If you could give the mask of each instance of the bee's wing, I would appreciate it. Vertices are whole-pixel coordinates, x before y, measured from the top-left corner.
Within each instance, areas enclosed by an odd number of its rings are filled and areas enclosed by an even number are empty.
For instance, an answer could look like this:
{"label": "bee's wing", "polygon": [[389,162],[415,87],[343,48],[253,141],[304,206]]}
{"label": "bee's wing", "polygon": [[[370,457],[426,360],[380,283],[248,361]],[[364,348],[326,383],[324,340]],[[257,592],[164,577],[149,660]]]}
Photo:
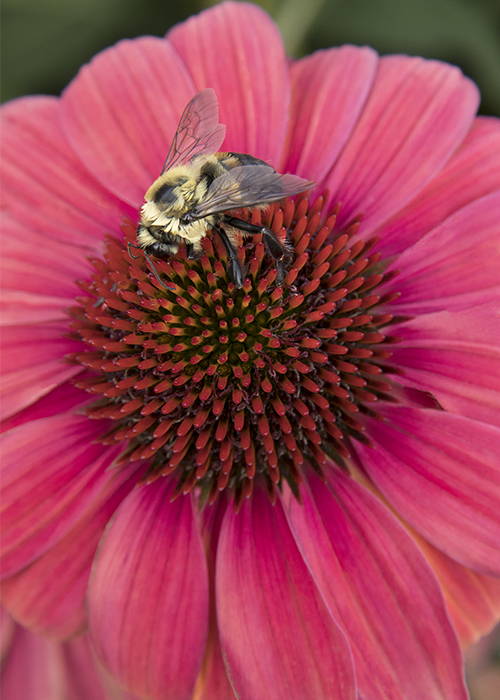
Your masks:
{"label": "bee's wing", "polygon": [[225,137],[225,126],[218,123],[218,103],[215,91],[211,88],[206,88],[196,94],[186,107],[182,115],[170,148],[162,173],[177,165],[187,162],[198,156],[214,154],[218,151]]}
{"label": "bee's wing", "polygon": [[271,166],[263,165],[246,165],[235,167],[215,179],[210,186],[204,199],[193,209],[193,214],[199,218],[228,210],[254,206],[259,204],[275,202],[313,187],[315,183],[294,175],[277,173]]}

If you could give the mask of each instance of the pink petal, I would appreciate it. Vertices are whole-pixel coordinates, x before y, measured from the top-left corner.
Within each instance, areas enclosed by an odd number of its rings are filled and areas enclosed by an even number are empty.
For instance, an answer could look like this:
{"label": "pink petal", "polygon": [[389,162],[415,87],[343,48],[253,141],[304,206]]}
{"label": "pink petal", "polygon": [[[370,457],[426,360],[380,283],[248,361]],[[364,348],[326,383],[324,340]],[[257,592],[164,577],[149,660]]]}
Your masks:
{"label": "pink petal", "polygon": [[217,628],[209,625],[209,630],[205,654],[202,665],[202,669],[198,677],[193,697],[197,700],[212,700],[213,697],[219,700],[234,700],[235,696],[228,678],[220,645],[218,635]]}
{"label": "pink petal", "polygon": [[74,298],[82,293],[75,283],[75,280],[88,279],[93,270],[86,256],[88,251],[74,245],[50,238],[46,234],[35,231],[32,227],[17,221],[4,213],[2,219],[3,233],[2,238],[1,281],[3,290],[18,290],[40,296],[42,304],[46,296],[58,298],[61,304],[68,306],[74,303]]}
{"label": "pink petal", "polygon": [[220,529],[227,506],[225,499],[221,496],[215,504],[198,512],[198,523],[203,541],[205,545],[210,591],[208,635],[201,670],[197,680],[193,697],[197,700],[234,700],[234,694],[226,670],[221,648],[216,614],[215,589],[215,577],[216,555],[218,540]]}
{"label": "pink petal", "polygon": [[331,485],[327,486],[312,475],[302,490],[303,506],[292,497],[288,497],[289,520],[299,546],[333,614],[349,638],[354,658],[359,696],[376,700],[402,700],[436,698],[467,698],[463,682],[462,660],[455,633],[449,621],[439,585],[430,567],[413,540],[386,506],[360,485],[332,465]]}
{"label": "pink petal", "polygon": [[58,385],[73,377],[82,370],[81,365],[74,365],[65,360],[65,354],[81,350],[82,344],[66,337],[69,331],[67,320],[19,326],[7,326],[2,329],[1,346],[3,369],[1,380],[2,411],[4,417],[10,416],[34,402]]}
{"label": "pink petal", "polygon": [[317,52],[291,65],[290,73],[292,88],[292,119],[288,136],[287,154],[280,170],[293,172],[316,181],[321,189],[321,183],[344,147],[355,125],[369,93],[377,67],[378,55],[368,47],[347,46]]}
{"label": "pink petal", "polygon": [[1,689],[3,700],[135,700],[130,695],[120,690],[115,683],[106,677],[96,663],[88,639],[86,635],[66,644],[54,642],[32,633],[11,622],[14,634],[2,666]]}
{"label": "pink petal", "polygon": [[92,252],[98,253],[104,233],[119,233],[123,215],[130,212],[124,205],[104,190],[84,168],[67,143],[60,126],[60,101],[51,97],[30,97],[11,102],[2,107],[2,169],[4,205],[14,218],[26,226],[35,228],[49,238],[54,238],[79,246],[82,257]]}
{"label": "pink petal", "polygon": [[500,496],[500,429],[489,425],[437,410],[408,408],[379,404],[379,411],[386,417],[384,422],[366,418],[367,433],[377,446],[371,449],[357,443],[355,449],[362,465],[387,500],[408,523],[433,544],[461,564],[487,575],[498,575],[500,571],[500,513],[498,507]]}
{"label": "pink petal", "polygon": [[38,322],[53,321],[61,320],[66,318],[67,308],[73,300],[55,296],[54,297],[14,290],[4,290],[0,301],[1,321],[2,325],[16,325],[20,323],[29,324]]}
{"label": "pink petal", "polygon": [[156,700],[162,698],[190,699],[201,664],[207,635],[208,611],[208,580],[202,542],[195,522],[189,497],[181,497],[170,503],[175,482],[174,478],[159,480],[136,489],[127,498],[119,509],[101,547],[89,590],[90,632],[98,651],[109,668],[132,692]]}
{"label": "pink petal", "polygon": [[69,700],[127,700],[128,694],[111,685],[96,661],[89,639],[88,635],[84,635],[65,644],[60,645],[64,662],[67,687],[67,696]]}
{"label": "pink petal", "polygon": [[470,130],[461,146],[424,190],[390,221],[385,223],[381,231],[382,239],[377,248],[386,256],[391,256],[404,250],[455,212],[470,203],[500,188],[500,120],[488,117],[478,117],[474,121]]}
{"label": "pink petal", "polygon": [[64,337],[70,332],[67,319],[65,322],[60,322],[33,324],[28,327],[20,326],[12,326],[4,328],[2,332],[5,336],[3,340],[4,350],[2,354],[5,365],[4,369],[8,372],[28,370],[32,364],[35,357],[39,360],[39,365],[58,358],[62,364],[64,360],[64,354],[73,351],[81,350],[83,346],[80,341],[71,341]]}
{"label": "pink petal", "polygon": [[91,173],[108,189],[136,210],[142,204],[146,190],[159,175],[166,157],[182,111],[195,92],[192,82],[184,66],[168,42],[156,37],[141,37],[133,40],[124,40],[96,55],[89,64],[85,65],[63,93],[61,107],[62,120],[65,132],[74,150]]}
{"label": "pink petal", "polygon": [[[13,640],[2,670],[0,686],[1,695],[4,700],[38,700],[45,699],[49,700],[63,698],[66,689],[64,664],[60,646],[55,643],[34,635],[27,630],[17,626]],[[98,695],[95,700],[100,700]]]}
{"label": "pink petal", "polygon": [[81,412],[85,404],[93,401],[95,398],[73,385],[72,380],[68,382],[61,384],[29,406],[9,418],[2,421],[0,428],[1,433],[5,432],[19,425],[43,418],[45,418],[59,414],[64,414]]}
{"label": "pink petal", "polygon": [[15,428],[3,435],[3,459],[2,468],[3,490],[3,510],[2,519],[3,541],[2,576],[10,576],[34,561],[64,537],[86,511],[112,476],[105,472],[121,449],[110,448],[94,442],[106,431],[107,421],[92,421],[83,416],[66,415],[47,418]]}
{"label": "pink petal", "polygon": [[401,338],[401,342],[393,347],[391,362],[405,371],[404,376],[398,376],[398,382],[432,393],[446,411],[495,425],[500,426],[500,374],[498,370],[500,363],[500,311],[495,303],[453,313],[443,312],[422,315],[402,324],[391,326],[391,333]]}
{"label": "pink petal", "polygon": [[344,225],[361,212],[365,212],[363,223],[363,236],[368,235],[412,200],[439,171],[464,139],[472,123],[479,101],[479,94],[475,85],[463,76],[460,70],[445,63],[404,56],[387,56],[380,59],[371,92],[350,139],[325,182],[330,191],[330,202],[343,202],[338,225]]}
{"label": "pink petal", "polygon": [[0,665],[3,666],[5,658],[12,641],[15,631],[16,624],[12,618],[2,606],[0,606]]}
{"label": "pink petal", "polygon": [[134,486],[144,469],[138,474],[137,465],[130,465],[125,469],[121,468],[108,474],[108,482],[103,489],[89,505],[88,509],[70,531],[50,550],[30,566],[4,581],[1,586],[3,603],[17,620],[33,631],[53,638],[64,639],[82,632],[86,626],[85,598],[93,559],[100,539],[115,510]]}
{"label": "pink petal", "polygon": [[211,8],[174,27],[166,36],[187,66],[197,90],[207,87],[213,87],[217,94],[220,106],[220,123],[227,125],[226,138],[223,145],[223,150],[248,153],[267,161],[276,166],[279,162],[288,120],[290,93],[288,70],[281,36],[268,14],[258,7],[247,3],[226,2]]}
{"label": "pink petal", "polygon": [[500,192],[495,192],[471,203],[451,216],[400,255],[390,268],[401,270],[400,274],[383,287],[383,293],[400,292],[401,296],[392,304],[399,314],[419,312],[419,314],[446,309],[457,310],[488,302],[493,299],[500,301],[500,248],[498,244],[500,237]]}
{"label": "pink petal", "polygon": [[453,624],[460,637],[463,647],[476,642],[482,636],[488,633],[498,621],[500,614],[500,579],[487,576],[473,571],[459,564],[415,534],[413,535],[418,538],[418,542],[439,578]]}
{"label": "pink petal", "polygon": [[222,525],[218,549],[216,576],[216,598],[221,644],[231,680],[236,694],[249,700],[259,700],[268,696],[271,688],[273,700],[317,699],[336,698],[342,700],[355,697],[355,683],[351,656],[348,642],[332,617],[303,561],[289,529],[281,504],[271,505],[263,491],[256,490],[237,515],[229,507]]}

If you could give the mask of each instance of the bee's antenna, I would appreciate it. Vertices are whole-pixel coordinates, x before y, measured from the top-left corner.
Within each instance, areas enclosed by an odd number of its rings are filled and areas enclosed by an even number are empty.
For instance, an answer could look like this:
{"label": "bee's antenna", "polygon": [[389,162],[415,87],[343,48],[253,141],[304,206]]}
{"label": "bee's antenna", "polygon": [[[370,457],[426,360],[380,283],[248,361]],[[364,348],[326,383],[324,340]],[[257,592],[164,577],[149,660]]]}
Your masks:
{"label": "bee's antenna", "polygon": [[132,254],[130,249],[135,248],[142,251],[149,265],[151,270],[155,276],[160,285],[167,289],[171,291],[176,289],[175,285],[168,286],[170,285],[164,283],[160,278],[154,265],[149,255],[141,246],[128,242],[127,245],[128,253],[131,258],[136,259],[140,257]]}

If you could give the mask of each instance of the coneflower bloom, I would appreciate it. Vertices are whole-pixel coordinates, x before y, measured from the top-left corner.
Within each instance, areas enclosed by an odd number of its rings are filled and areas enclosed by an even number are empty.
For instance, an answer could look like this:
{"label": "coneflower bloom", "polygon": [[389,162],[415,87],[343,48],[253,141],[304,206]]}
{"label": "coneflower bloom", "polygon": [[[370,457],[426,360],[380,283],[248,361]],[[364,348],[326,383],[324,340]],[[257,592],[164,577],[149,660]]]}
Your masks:
{"label": "coneflower bloom", "polygon": [[[461,648],[490,628],[500,613],[500,326],[499,321],[500,121],[477,116],[478,89],[453,66],[403,55],[380,57],[369,48],[340,46],[289,64],[277,29],[262,9],[228,1],[174,28],[164,38],[146,37],[124,41],[94,57],[59,97],[28,97],[3,108],[4,233],[4,425],[3,602],[14,618],[32,630],[62,640],[88,629],[98,656],[123,686],[143,699],[225,698],[417,700],[466,698]],[[276,286],[276,271],[260,240],[247,237],[238,250],[246,282],[236,290],[227,273],[225,253],[216,236],[204,238],[204,257],[191,262],[182,251],[173,259],[154,262],[161,285],[142,256],[129,257],[145,192],[160,172],[182,111],[194,94],[207,86],[215,89],[227,135],[222,149],[252,155],[316,183],[315,190],[262,212],[262,221],[291,248],[282,289]]]}

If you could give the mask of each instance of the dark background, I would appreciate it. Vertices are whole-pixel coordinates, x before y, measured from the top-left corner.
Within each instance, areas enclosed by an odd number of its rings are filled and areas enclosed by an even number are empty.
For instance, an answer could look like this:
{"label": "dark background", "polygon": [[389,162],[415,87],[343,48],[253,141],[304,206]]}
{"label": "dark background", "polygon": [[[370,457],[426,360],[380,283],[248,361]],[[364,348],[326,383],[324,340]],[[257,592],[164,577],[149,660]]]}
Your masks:
{"label": "dark background", "polygon": [[[275,17],[284,33],[289,54],[299,57],[316,49],[342,43],[369,44],[382,54],[400,52],[441,59],[457,64],[479,84],[483,98],[480,111],[484,114],[500,115],[500,0],[263,0],[260,4]],[[30,93],[59,93],[76,73],[80,65],[90,59],[96,52],[122,38],[148,34],[163,35],[169,27],[211,4],[208,0],[3,0],[2,83],[2,100]]]}

